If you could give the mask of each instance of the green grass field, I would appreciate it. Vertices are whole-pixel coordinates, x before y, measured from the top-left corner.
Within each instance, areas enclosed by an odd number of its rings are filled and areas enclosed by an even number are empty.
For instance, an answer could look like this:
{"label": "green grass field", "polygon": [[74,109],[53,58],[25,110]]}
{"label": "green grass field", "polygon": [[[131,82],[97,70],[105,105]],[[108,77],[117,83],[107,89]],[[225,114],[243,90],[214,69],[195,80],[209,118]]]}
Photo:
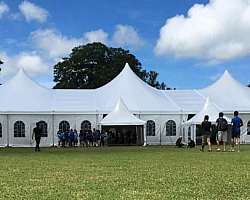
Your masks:
{"label": "green grass field", "polygon": [[244,145],[241,153],[231,152],[201,152],[197,149],[188,150],[171,147],[113,147],[81,149],[44,148],[41,152],[36,153],[30,148],[0,148],[0,199],[105,199],[109,200],[114,199],[213,199],[221,199],[225,200],[236,199],[250,199],[250,146]]}

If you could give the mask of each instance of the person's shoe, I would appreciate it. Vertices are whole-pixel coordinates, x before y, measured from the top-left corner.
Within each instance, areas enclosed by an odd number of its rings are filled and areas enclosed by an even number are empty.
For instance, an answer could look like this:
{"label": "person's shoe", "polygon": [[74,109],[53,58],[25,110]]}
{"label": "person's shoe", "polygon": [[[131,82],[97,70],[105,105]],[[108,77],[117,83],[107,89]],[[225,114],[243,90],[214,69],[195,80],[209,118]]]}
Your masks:
{"label": "person's shoe", "polygon": [[209,148],[208,152],[212,152],[211,148],[210,150]]}
{"label": "person's shoe", "polygon": [[204,152],[204,150],[202,149],[199,150],[202,152]]}
{"label": "person's shoe", "polygon": [[235,152],[235,150],[233,149],[231,149],[231,152]]}
{"label": "person's shoe", "polygon": [[221,151],[221,149],[219,148],[217,148],[217,151]]}
{"label": "person's shoe", "polygon": [[239,152],[240,152],[240,150],[236,151]]}

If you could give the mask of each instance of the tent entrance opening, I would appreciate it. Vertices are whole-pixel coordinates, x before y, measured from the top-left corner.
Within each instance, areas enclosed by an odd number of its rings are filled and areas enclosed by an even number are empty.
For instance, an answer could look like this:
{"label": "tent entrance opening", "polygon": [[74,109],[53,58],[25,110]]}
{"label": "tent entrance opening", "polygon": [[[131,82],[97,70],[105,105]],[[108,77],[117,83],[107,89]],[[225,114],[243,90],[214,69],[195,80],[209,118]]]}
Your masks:
{"label": "tent entrance opening", "polygon": [[127,126],[129,125],[124,126],[120,125],[121,126],[102,126],[102,130],[106,132],[107,132],[108,136],[107,143],[108,141],[108,145],[143,145],[144,141],[143,128],[143,126]]}

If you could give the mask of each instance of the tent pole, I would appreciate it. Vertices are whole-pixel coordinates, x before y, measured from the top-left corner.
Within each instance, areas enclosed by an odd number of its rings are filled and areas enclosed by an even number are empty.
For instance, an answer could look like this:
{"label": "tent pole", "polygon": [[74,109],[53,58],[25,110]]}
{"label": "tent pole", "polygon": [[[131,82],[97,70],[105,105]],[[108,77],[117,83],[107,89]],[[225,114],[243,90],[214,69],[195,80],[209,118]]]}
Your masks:
{"label": "tent pole", "polygon": [[8,148],[9,146],[9,115],[7,113],[7,144],[6,144]]}
{"label": "tent pole", "polygon": [[55,135],[54,126],[54,111],[52,111],[52,143],[53,143],[52,145],[54,148],[55,144],[55,140],[54,133]]}
{"label": "tent pole", "polygon": [[145,123],[142,128],[143,133],[144,137],[144,142],[143,146],[146,146],[147,145],[147,141],[146,128]]}

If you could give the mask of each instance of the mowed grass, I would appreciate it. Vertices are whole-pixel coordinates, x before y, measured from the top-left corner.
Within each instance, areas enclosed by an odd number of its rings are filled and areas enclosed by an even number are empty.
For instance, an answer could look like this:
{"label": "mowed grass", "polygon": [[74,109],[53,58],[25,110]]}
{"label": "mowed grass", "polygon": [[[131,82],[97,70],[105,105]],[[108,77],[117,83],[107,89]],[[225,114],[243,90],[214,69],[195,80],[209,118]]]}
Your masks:
{"label": "mowed grass", "polygon": [[210,199],[221,199],[225,200],[236,199],[250,199],[250,146],[244,145],[240,153],[232,152],[201,152],[197,149],[187,150],[168,146],[154,147],[112,147],[83,149],[79,148],[70,149],[54,148],[43,148],[41,152],[35,153],[33,149],[29,148],[4,148],[0,149],[0,199],[109,199]]}

